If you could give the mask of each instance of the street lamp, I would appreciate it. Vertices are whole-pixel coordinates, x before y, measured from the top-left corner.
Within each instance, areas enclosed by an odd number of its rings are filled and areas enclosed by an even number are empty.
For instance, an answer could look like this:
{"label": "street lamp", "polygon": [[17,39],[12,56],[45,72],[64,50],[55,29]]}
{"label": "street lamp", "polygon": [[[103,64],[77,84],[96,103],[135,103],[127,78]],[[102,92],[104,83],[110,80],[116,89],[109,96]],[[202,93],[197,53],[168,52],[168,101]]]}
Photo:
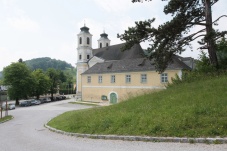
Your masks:
{"label": "street lamp", "polygon": [[1,119],[2,117],[2,108],[3,110],[2,105],[1,92],[2,90],[0,85],[0,102],[1,108],[0,106],[1,112]]}
{"label": "street lamp", "polygon": [[[0,105],[1,103],[1,119],[2,117],[2,109],[3,111],[2,104],[3,100],[2,97],[2,93],[1,92],[3,92],[3,90],[0,85],[0,101],[1,101]],[[6,99],[6,103],[5,116],[8,116],[8,106],[7,97]]]}

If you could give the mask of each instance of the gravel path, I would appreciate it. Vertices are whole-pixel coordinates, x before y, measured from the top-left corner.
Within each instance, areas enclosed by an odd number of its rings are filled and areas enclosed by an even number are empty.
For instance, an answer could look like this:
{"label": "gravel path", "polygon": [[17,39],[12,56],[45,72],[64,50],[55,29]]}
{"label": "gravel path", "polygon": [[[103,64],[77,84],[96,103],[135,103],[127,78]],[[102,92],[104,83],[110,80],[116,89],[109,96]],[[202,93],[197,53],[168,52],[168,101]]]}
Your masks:
{"label": "gravel path", "polygon": [[57,102],[52,103],[44,104],[37,106],[16,108],[16,110],[9,111],[9,114],[14,116],[14,119],[5,123],[0,124],[0,151],[133,151],[131,150],[140,151],[227,151],[227,144],[217,145],[198,144],[176,143],[164,143],[142,142],[131,141],[109,140],[101,140],[81,138],[63,135],[56,133],[50,131],[44,127],[44,124],[50,119],[66,111],[73,110],[84,109],[89,107],[87,106],[76,104],[67,104],[68,100],[65,101]]}

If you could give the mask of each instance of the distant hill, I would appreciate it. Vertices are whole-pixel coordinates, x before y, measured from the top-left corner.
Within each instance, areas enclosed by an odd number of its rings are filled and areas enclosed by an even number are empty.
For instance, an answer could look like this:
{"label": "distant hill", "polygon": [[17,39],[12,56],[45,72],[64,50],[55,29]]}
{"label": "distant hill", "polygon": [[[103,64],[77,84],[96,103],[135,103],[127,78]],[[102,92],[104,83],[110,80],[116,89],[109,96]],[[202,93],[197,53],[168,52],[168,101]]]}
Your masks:
{"label": "distant hill", "polygon": [[45,58],[36,58],[29,60],[24,61],[31,70],[34,70],[39,68],[45,71],[49,68],[56,68],[54,69],[64,70],[68,68],[75,68],[72,65],[64,61],[53,59],[52,59],[48,57],[43,57]]}
{"label": "distant hill", "polygon": [[[36,69],[41,69],[45,71],[49,68],[59,69],[60,70],[65,70],[63,71],[68,72],[68,74],[72,75],[74,80],[75,80],[76,70],[72,65],[64,61],[53,59],[52,59],[48,57],[43,57],[45,58],[36,58],[29,60],[24,61],[26,64],[32,71]],[[3,73],[4,72],[0,71],[0,80],[4,79],[3,78]]]}

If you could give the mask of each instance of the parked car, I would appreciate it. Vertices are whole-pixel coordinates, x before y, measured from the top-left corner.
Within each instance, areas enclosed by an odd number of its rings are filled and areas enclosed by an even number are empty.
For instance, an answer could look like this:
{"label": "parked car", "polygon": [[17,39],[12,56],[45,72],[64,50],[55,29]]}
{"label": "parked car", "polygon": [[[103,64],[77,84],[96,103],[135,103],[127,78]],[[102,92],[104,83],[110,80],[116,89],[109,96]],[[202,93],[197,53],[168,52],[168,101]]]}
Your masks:
{"label": "parked car", "polygon": [[66,96],[62,95],[64,96],[61,96],[64,101],[66,98]]}
{"label": "parked car", "polygon": [[[7,103],[7,106],[8,110],[12,110],[15,109],[15,104],[13,103]],[[2,105],[2,107],[5,111],[6,107],[6,103],[5,101]]]}
{"label": "parked car", "polygon": [[66,97],[62,95],[58,96],[55,97],[57,101],[66,99]]}
{"label": "parked car", "polygon": [[58,101],[63,99],[62,98],[61,96],[56,96],[56,100]]}
{"label": "parked car", "polygon": [[51,99],[49,98],[42,98],[40,99],[41,103],[46,103],[51,102]]}
{"label": "parked car", "polygon": [[37,105],[41,104],[41,101],[40,100],[32,99],[31,101],[31,105]]}
{"label": "parked car", "polygon": [[20,102],[20,106],[25,106],[23,107],[30,106],[31,106],[31,101],[27,100],[27,101]]}

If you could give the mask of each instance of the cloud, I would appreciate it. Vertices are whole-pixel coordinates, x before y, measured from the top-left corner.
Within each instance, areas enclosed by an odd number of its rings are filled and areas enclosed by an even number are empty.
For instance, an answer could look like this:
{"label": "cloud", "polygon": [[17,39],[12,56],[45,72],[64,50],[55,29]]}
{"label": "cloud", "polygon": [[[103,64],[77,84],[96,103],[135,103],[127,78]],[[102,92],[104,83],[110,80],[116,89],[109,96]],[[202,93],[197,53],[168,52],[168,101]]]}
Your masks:
{"label": "cloud", "polygon": [[4,0],[0,1],[0,13],[1,21],[3,21],[7,23],[9,25],[7,26],[16,30],[23,31],[35,32],[39,30],[40,28],[39,24],[35,20],[31,19],[31,17],[22,9],[18,7],[17,2],[19,1],[11,0]]}
{"label": "cloud", "polygon": [[29,31],[34,32],[38,31],[40,28],[40,27],[37,22],[34,21],[27,17],[23,17],[25,16],[21,17],[17,17],[11,18],[7,18],[7,22],[9,25],[11,27],[17,30]]}
{"label": "cloud", "polygon": [[4,67],[8,66],[9,65],[13,62],[17,62],[19,60],[17,52],[12,51],[8,49],[5,47],[0,47],[0,51],[2,55],[0,55],[1,64],[0,69],[0,71],[2,71]]}
{"label": "cloud", "polygon": [[125,10],[130,9],[132,6],[133,8],[133,6],[130,0],[123,0],[119,1],[115,0],[94,0],[96,3],[106,11],[109,12],[121,12]]}

